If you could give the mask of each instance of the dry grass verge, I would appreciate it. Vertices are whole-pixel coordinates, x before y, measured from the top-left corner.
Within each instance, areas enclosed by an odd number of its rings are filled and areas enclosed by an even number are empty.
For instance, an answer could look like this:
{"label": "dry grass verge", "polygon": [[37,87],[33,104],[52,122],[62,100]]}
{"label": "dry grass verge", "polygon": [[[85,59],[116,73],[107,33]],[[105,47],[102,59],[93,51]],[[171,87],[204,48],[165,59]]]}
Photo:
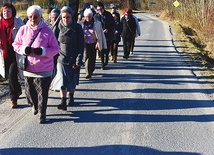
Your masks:
{"label": "dry grass verge", "polygon": [[176,46],[178,51],[182,53],[185,53],[191,61],[201,67],[200,75],[205,78],[205,80],[210,82],[211,84],[211,87],[214,87],[214,86],[212,83],[214,83],[214,60],[212,56],[211,58],[207,51],[205,51],[207,45],[206,45],[202,42],[198,36],[197,32],[186,26],[181,25],[181,24],[176,21],[170,21],[173,32],[174,37],[175,45]]}

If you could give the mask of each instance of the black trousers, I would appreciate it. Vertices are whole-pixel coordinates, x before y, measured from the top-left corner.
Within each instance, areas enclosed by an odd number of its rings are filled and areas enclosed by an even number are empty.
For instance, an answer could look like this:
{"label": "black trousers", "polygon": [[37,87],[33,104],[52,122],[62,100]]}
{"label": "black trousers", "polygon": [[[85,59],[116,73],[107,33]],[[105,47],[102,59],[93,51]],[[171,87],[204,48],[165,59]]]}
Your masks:
{"label": "black trousers", "polygon": [[8,75],[9,85],[9,92],[11,101],[17,101],[18,97],[19,99],[18,93],[22,92],[21,91],[21,86],[18,81],[18,70],[17,63],[14,57],[13,59],[9,58],[7,58],[9,59],[5,59],[5,63],[6,75]]}
{"label": "black trousers", "polygon": [[96,56],[96,51],[95,47],[96,43],[92,43],[94,44],[85,44],[84,59],[85,63],[85,67],[86,75],[90,75],[90,76],[92,75],[94,70],[95,70]]}
{"label": "black trousers", "polygon": [[135,37],[133,37],[131,43],[132,41],[131,46],[130,52],[133,52],[135,43]]}
{"label": "black trousers", "polygon": [[132,43],[132,39],[128,39],[124,37],[122,38],[123,42],[123,47],[124,53],[124,57],[129,57]]}
{"label": "black trousers", "polygon": [[111,41],[107,41],[107,49],[105,49],[101,50],[101,53],[100,54],[102,66],[104,66],[108,65],[109,55],[111,45]]}

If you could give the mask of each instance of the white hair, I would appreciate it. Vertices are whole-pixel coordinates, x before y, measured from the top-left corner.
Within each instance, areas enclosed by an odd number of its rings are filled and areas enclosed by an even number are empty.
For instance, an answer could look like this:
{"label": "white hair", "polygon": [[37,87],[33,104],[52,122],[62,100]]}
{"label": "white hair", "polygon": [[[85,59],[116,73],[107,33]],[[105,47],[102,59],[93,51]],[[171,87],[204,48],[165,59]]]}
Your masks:
{"label": "white hair", "polygon": [[84,16],[90,15],[93,16],[93,12],[92,12],[91,8],[86,8],[84,12]]}
{"label": "white hair", "polygon": [[41,18],[42,16],[42,8],[38,5],[33,5],[29,7],[28,6],[27,13],[28,17],[30,15],[35,11],[39,11],[38,12]]}

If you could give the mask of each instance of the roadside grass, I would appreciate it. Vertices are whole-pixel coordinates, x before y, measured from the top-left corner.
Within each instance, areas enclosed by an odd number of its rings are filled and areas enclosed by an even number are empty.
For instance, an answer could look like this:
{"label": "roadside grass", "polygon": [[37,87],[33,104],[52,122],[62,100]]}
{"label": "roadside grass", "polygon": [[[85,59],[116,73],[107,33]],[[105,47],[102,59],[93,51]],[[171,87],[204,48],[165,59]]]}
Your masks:
{"label": "roadside grass", "polygon": [[182,53],[185,53],[191,61],[200,66],[202,69],[200,72],[201,75],[207,77],[206,80],[210,81],[212,84],[214,81],[214,77],[213,79],[214,73],[214,59],[208,55],[208,52],[204,50],[206,45],[205,46],[199,38],[199,37],[197,36],[202,34],[198,34],[193,30],[192,29],[182,25],[177,21],[169,21],[173,30],[175,45],[176,46],[178,51]]}

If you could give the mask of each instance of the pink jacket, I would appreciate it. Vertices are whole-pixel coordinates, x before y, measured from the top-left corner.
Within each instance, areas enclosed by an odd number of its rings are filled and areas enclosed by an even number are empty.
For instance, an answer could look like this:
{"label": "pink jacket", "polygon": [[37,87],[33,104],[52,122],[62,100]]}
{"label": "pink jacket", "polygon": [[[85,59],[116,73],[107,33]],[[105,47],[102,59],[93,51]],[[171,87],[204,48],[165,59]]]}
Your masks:
{"label": "pink jacket", "polygon": [[25,25],[20,28],[13,43],[14,50],[18,53],[22,55],[25,54],[25,48],[30,45],[30,44],[35,36],[38,32],[40,28],[41,30],[31,46],[31,47],[36,48],[41,47],[42,49],[42,55],[37,55],[34,53],[30,53],[27,57],[27,66],[26,71],[35,73],[38,72],[43,72],[53,70],[54,66],[54,61],[53,59],[55,55],[59,52],[59,46],[55,36],[52,30],[45,24],[43,20],[40,26],[33,29],[29,24],[29,20]]}

